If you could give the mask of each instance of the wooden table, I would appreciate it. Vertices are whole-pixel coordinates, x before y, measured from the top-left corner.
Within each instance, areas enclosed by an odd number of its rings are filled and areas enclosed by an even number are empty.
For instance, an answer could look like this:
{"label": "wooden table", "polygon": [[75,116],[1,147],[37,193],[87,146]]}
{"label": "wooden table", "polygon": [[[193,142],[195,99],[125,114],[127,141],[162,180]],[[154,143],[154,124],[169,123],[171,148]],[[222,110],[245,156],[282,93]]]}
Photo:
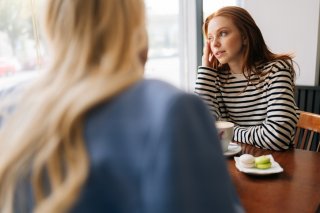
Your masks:
{"label": "wooden table", "polygon": [[256,156],[272,154],[274,160],[278,162],[284,170],[282,173],[265,176],[261,176],[249,175],[238,171],[235,165],[234,157],[229,157],[228,162],[229,170],[242,204],[247,213],[265,212],[270,213],[274,213],[278,212],[285,213],[311,213],[320,212],[320,153],[296,149],[281,152],[259,149],[250,145],[240,144],[243,150],[237,156],[246,153]]}

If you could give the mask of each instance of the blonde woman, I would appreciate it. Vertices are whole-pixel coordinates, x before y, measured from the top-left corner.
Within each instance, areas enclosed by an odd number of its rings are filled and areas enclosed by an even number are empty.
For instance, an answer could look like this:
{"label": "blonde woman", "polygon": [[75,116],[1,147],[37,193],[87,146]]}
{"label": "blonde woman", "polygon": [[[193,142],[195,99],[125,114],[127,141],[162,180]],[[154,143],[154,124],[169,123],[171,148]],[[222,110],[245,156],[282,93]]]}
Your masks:
{"label": "blonde woman", "polygon": [[147,42],[143,0],[46,0],[43,21],[44,31],[50,51],[50,60],[46,72],[20,91],[21,97],[10,109],[3,121],[0,134],[0,212],[115,212],[122,213],[147,212],[236,212],[241,208],[230,179],[209,111],[199,98],[190,94],[186,94],[167,84],[156,80],[143,80],[143,71],[146,58]]}

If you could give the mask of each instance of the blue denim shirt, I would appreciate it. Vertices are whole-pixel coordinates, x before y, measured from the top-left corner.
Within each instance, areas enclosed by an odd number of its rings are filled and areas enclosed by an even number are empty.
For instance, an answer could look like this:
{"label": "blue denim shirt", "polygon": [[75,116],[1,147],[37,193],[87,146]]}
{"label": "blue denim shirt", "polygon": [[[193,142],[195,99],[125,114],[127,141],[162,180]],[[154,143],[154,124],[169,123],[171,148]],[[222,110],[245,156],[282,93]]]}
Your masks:
{"label": "blue denim shirt", "polygon": [[[197,96],[183,92],[176,88],[163,82],[155,80],[142,80],[117,96],[91,110],[86,116],[84,132],[85,141],[89,156],[90,166],[88,178],[81,191],[77,200],[70,212],[78,213],[97,213],[101,212],[118,213],[182,213],[243,212],[242,208],[228,172],[225,158],[222,153],[214,122],[205,104]],[[21,212],[29,212],[32,207],[32,199],[29,186],[29,203],[24,207],[17,202]],[[18,191],[28,191],[21,187]]]}
{"label": "blue denim shirt", "polygon": [[85,138],[90,157],[90,175],[72,212],[103,212],[126,213],[174,213],[237,212],[242,210],[227,170],[226,161],[223,155],[211,115],[205,105],[198,97],[183,92],[163,82],[152,80],[144,80],[112,100],[94,109],[88,115],[85,128]]}

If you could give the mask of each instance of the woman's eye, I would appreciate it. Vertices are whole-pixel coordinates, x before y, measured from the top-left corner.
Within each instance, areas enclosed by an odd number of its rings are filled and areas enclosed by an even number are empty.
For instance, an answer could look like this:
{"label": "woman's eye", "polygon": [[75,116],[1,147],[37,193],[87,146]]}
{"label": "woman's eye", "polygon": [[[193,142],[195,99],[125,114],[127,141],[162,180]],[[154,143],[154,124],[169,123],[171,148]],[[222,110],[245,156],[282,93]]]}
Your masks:
{"label": "woman's eye", "polygon": [[221,33],[220,31],[220,36],[223,37],[227,35],[227,32],[223,31]]}

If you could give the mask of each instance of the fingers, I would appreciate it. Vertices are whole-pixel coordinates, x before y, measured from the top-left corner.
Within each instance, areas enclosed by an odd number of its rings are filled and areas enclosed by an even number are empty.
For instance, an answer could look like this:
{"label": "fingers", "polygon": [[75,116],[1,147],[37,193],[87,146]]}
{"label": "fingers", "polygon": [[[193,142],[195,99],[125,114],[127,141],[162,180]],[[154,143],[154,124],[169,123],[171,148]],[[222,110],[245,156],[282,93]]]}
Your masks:
{"label": "fingers", "polygon": [[209,41],[206,41],[206,42],[203,49],[202,64],[202,66],[208,67],[212,67],[212,62],[213,56],[211,50]]}
{"label": "fingers", "polygon": [[206,41],[203,48],[203,53],[204,55],[208,55],[209,54],[209,50],[210,46],[208,41]]}

